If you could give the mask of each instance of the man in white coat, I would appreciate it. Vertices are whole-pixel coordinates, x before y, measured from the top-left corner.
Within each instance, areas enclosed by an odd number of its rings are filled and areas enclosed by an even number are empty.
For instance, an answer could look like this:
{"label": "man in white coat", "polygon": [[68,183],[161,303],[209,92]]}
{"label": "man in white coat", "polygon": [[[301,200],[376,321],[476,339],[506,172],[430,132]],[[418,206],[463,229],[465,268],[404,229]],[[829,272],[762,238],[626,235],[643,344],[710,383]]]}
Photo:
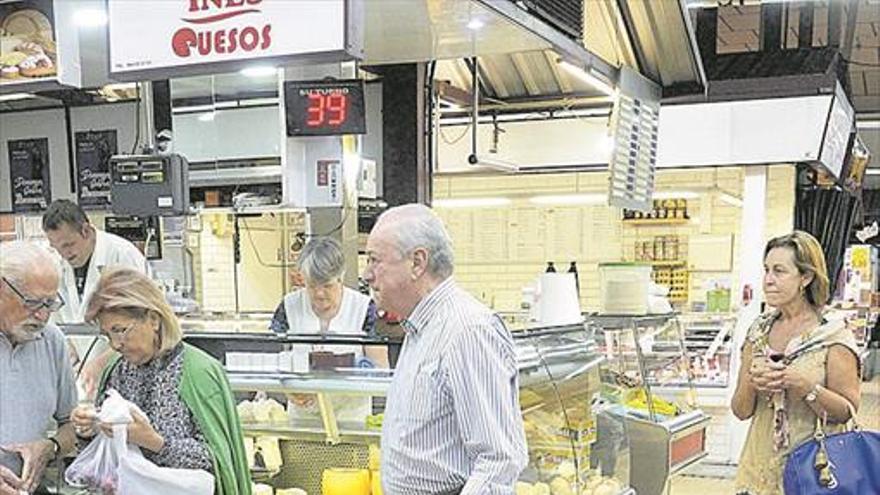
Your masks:
{"label": "man in white coat", "polygon": [[[42,219],[42,227],[51,245],[65,260],[61,262],[59,293],[65,304],[55,316],[55,323],[82,323],[89,300],[102,272],[106,267],[117,266],[125,266],[149,274],[149,269],[145,258],[138,248],[122,237],[96,229],[91,223],[82,208],[74,202],[67,200],[56,200],[50,204]],[[111,351],[105,350],[101,355],[83,369],[83,378],[87,389],[93,387]]]}

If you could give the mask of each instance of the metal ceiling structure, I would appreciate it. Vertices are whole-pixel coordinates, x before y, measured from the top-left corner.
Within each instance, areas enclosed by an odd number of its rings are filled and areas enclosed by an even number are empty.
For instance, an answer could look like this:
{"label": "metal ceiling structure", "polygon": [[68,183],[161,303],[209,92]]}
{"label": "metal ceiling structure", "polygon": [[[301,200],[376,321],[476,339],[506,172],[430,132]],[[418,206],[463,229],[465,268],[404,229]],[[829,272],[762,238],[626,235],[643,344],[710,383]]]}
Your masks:
{"label": "metal ceiling structure", "polygon": [[[852,100],[857,112],[861,114],[880,112],[880,0],[819,0],[817,1],[789,2],[783,3],[782,32],[781,46],[788,50],[831,46],[839,50],[848,64],[848,75]],[[745,6],[718,7],[717,36],[717,53],[719,57],[733,54],[754,53],[761,51],[761,2],[750,2]],[[699,8],[717,7],[717,2],[707,2],[700,0],[687,0],[694,15]],[[809,29],[800,28],[802,24],[808,25]],[[810,22],[801,23],[802,18]]]}
{"label": "metal ceiling structure", "polygon": [[[679,0],[648,2],[641,0],[586,0],[584,4],[583,39],[573,40],[612,67],[627,66],[636,70],[663,87],[664,95],[699,94],[705,89],[705,78],[686,4]],[[603,93],[587,82],[560,69],[557,60],[561,57],[552,50],[535,50],[515,53],[481,55],[478,61],[482,82],[482,97],[502,108],[506,106],[514,109],[526,102],[541,100],[551,102],[557,106],[603,104],[609,104]],[[466,93],[470,85],[470,69],[464,59],[438,61],[435,80],[447,82],[464,93],[454,101],[462,107],[468,107]]]}

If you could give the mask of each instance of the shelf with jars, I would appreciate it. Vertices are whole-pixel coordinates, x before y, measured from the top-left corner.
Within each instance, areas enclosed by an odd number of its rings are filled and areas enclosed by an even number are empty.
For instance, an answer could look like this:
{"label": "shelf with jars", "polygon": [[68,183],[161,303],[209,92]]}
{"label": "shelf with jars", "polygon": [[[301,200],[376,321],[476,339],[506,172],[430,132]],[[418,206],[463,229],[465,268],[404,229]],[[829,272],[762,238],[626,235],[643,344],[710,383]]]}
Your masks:
{"label": "shelf with jars", "polygon": [[678,235],[658,235],[646,240],[638,240],[634,241],[632,253],[634,261],[652,264],[652,282],[669,288],[668,300],[677,307],[685,306],[689,300],[690,274],[687,264],[687,237]]}
{"label": "shelf with jars", "polygon": [[646,211],[623,209],[623,220],[625,224],[665,224],[686,223],[689,221],[688,200],[683,198],[676,199],[662,199],[654,200],[652,210],[645,212]]}

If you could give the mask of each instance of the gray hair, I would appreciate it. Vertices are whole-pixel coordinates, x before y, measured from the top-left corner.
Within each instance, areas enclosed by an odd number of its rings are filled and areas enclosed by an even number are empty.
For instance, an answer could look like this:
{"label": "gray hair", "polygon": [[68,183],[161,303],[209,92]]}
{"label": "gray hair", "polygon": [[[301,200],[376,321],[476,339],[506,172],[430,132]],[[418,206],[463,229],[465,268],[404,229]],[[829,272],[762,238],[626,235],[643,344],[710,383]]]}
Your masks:
{"label": "gray hair", "polygon": [[443,223],[434,211],[422,204],[408,204],[391,208],[383,213],[377,221],[393,222],[394,228],[389,230],[396,241],[395,245],[402,256],[408,255],[418,248],[425,248],[429,254],[427,271],[433,275],[442,279],[452,275],[454,268],[454,257],[452,241]]}
{"label": "gray hair", "polygon": [[300,254],[298,262],[298,268],[307,280],[318,284],[322,284],[342,279],[345,271],[345,261],[341,246],[336,240],[330,237],[319,237],[311,240],[307,243]]}
{"label": "gray hair", "polygon": [[51,270],[57,272],[56,264],[49,252],[38,244],[28,241],[11,241],[0,243],[0,275],[14,282],[25,283],[29,274],[41,274],[45,271]]}

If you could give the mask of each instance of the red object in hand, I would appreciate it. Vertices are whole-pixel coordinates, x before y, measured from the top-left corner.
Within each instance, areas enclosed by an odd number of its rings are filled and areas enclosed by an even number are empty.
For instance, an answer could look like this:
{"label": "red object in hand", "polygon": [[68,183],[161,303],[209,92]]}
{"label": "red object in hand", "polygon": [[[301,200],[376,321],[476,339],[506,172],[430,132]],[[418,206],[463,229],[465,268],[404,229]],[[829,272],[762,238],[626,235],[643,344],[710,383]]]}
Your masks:
{"label": "red object in hand", "polygon": [[380,316],[383,320],[389,323],[399,323],[403,319],[401,316],[391,312],[384,311]]}

